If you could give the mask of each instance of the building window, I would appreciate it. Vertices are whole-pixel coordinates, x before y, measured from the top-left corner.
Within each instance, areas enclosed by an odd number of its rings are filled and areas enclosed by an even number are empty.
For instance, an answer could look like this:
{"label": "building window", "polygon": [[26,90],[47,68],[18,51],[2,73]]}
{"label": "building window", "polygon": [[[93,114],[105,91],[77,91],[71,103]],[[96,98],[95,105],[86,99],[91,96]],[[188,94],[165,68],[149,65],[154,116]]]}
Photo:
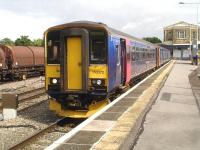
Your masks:
{"label": "building window", "polygon": [[172,32],[171,31],[167,31],[166,34],[166,41],[168,41],[172,40],[173,36],[172,38]]}
{"label": "building window", "polygon": [[196,32],[194,30],[192,33],[192,38],[195,39],[196,37]]}
{"label": "building window", "polygon": [[181,39],[186,38],[186,31],[180,31],[176,32],[178,33],[178,38]]}

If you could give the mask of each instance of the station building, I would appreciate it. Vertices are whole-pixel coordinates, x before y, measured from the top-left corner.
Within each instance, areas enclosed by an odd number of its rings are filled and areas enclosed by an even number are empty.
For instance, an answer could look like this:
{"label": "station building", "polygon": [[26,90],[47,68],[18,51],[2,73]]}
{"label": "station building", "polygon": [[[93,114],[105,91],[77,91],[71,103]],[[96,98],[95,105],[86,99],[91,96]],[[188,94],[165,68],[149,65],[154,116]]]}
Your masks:
{"label": "station building", "polygon": [[[196,52],[197,54],[197,42],[200,49],[200,40],[199,42],[200,36],[200,30],[199,26],[182,21],[179,22],[165,27],[164,28],[164,37],[163,44],[168,48],[172,50],[172,56],[177,59],[190,59]],[[198,31],[198,43],[197,40],[197,29]]]}

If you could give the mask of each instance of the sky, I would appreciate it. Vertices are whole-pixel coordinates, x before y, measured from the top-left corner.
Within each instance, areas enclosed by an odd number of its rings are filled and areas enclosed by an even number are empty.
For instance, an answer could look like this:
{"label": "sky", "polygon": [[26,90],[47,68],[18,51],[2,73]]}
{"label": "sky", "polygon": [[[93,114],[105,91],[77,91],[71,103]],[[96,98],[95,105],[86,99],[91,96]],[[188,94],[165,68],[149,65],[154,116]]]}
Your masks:
{"label": "sky", "polygon": [[[177,4],[182,0],[0,0],[0,39],[7,37],[14,40],[22,35],[28,35],[32,39],[43,38],[43,34],[46,29],[52,26],[74,21],[80,21],[85,20],[105,23],[109,26],[139,38],[155,36],[163,40],[163,27],[173,24],[180,21],[185,21],[191,23],[197,24],[197,6],[188,4],[184,5]],[[199,2],[198,0],[183,0],[183,2],[188,2],[192,3]],[[199,15],[200,18],[200,12]]]}

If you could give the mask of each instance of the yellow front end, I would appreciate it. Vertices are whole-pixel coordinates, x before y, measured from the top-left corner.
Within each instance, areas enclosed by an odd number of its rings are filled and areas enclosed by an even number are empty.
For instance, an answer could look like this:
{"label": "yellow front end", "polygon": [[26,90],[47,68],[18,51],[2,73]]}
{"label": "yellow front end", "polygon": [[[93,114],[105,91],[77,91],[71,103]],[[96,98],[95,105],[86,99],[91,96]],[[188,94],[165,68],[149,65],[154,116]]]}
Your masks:
{"label": "yellow front end", "polygon": [[54,111],[54,112],[60,116],[62,116],[72,118],[87,118],[89,117],[100,110],[108,104],[109,104],[109,100],[105,99],[105,100],[94,103],[93,103],[89,106],[89,110],[87,111],[70,110],[63,109],[61,108],[61,104],[56,101],[53,99],[51,99],[50,102],[50,110]]}
{"label": "yellow front end", "polygon": [[108,69],[107,65],[90,65],[89,68],[89,84],[91,91],[92,89],[97,92],[98,90],[102,91],[100,90],[105,90],[103,91],[107,92],[108,82]]}
{"label": "yellow front end", "polygon": [[46,78],[45,83],[45,89],[48,90],[48,89],[51,85],[53,81],[53,79],[59,79],[60,77],[60,65],[46,65],[45,72],[46,70],[45,76],[45,80]]}
{"label": "yellow front end", "polygon": [[[90,103],[89,110],[87,111],[79,111],[62,109],[62,108],[61,104],[54,99],[51,99],[50,102],[50,109],[52,110],[59,115],[62,116],[73,118],[87,118],[91,116],[93,114],[97,112],[107,105],[109,102],[108,98],[101,101],[94,101],[91,105]],[[108,76],[108,69],[107,65],[93,65],[89,66],[89,87],[93,90],[94,90],[93,92],[97,94],[97,92],[99,92],[102,90],[107,90]],[[52,65],[51,67],[47,67],[48,69],[47,74],[49,79],[50,78],[55,77],[59,77],[59,74],[55,73],[57,69],[57,72],[59,67],[60,66],[53,66],[55,67],[53,70]],[[101,79],[101,84],[96,82],[100,81]],[[51,72],[54,72],[52,75]],[[95,80],[95,83],[91,83],[94,82]],[[48,81],[47,81],[48,83],[50,82]],[[49,74],[48,72],[49,70]],[[99,84],[101,85],[98,85]],[[102,88],[103,87],[105,88]]]}

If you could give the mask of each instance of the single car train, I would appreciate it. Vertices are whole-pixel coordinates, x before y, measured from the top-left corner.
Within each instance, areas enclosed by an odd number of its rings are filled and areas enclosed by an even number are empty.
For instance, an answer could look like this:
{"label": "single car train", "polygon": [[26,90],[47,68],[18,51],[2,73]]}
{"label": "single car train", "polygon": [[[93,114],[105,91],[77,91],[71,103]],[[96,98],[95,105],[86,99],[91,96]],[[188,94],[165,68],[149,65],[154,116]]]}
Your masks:
{"label": "single car train", "polygon": [[95,112],[107,105],[109,96],[121,87],[129,85],[134,79],[148,71],[153,69],[162,65],[170,60],[170,51],[164,48],[134,37],[109,27],[102,23],[88,22],[83,21],[79,22],[73,22],[49,28],[45,33],[45,61],[46,79],[45,84],[47,93],[53,98],[50,102],[50,109],[62,116],[80,118],[88,117]]}
{"label": "single car train", "polygon": [[31,76],[39,75],[43,75],[44,73],[44,49],[43,47],[27,46],[12,46],[0,45],[0,80],[3,81],[8,79],[12,79],[12,80],[25,78]]}

